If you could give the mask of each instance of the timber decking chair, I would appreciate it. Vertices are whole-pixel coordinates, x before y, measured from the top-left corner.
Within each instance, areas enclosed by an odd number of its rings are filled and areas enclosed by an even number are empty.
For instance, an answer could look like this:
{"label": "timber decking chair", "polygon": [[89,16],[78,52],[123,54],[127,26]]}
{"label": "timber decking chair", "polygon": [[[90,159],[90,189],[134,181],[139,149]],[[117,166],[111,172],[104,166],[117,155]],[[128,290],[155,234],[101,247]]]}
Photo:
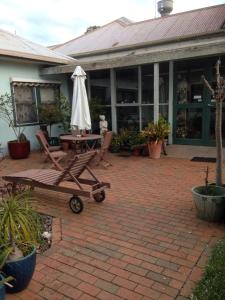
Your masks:
{"label": "timber decking chair", "polygon": [[[104,167],[111,166],[113,165],[105,158],[108,151],[113,137],[113,132],[111,131],[109,131],[105,133],[104,139],[100,149],[98,151],[94,161],[94,165],[97,166],[101,164],[102,163]],[[104,163],[106,164],[103,164]]]}
{"label": "timber decking chair", "polygon": [[[101,182],[88,167],[88,163],[92,160],[96,153],[95,151],[91,151],[83,154],[77,155],[71,160],[67,168],[63,171],[59,171],[52,169],[33,169],[27,170],[4,176],[3,177],[4,180],[10,182],[12,185],[12,192],[16,191],[16,186],[20,184],[29,186],[32,188],[37,187],[41,188],[60,192],[65,193],[72,194],[69,204],[71,209],[74,213],[80,213],[83,209],[83,203],[79,196],[81,196],[92,199],[93,198],[96,202],[100,202],[104,201],[105,197],[105,189],[110,188],[110,184],[106,182]],[[79,178],[86,169],[90,175],[91,175],[92,179]],[[86,186],[89,186],[89,190],[83,188]]]}
{"label": "timber decking chair", "polygon": [[49,145],[43,132],[41,130],[36,133],[36,137],[44,153],[47,157],[53,164],[56,168],[58,170],[62,171],[62,167],[59,165],[59,161],[65,157],[66,155],[67,157],[67,153],[60,150],[60,146],[51,146]]}

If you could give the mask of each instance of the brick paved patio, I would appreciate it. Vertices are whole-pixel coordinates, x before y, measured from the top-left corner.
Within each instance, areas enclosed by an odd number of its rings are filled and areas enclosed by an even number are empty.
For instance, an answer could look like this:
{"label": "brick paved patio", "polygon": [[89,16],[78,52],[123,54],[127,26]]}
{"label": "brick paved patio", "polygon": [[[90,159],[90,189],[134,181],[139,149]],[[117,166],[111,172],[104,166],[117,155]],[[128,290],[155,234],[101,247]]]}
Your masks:
{"label": "brick paved patio", "polygon": [[[48,251],[43,255],[38,257],[38,261],[33,279],[27,290],[19,294],[13,295],[7,295],[6,299],[49,299],[56,300],[77,299],[81,300],[102,299],[106,300],[127,299],[157,299],[164,300],[177,299],[181,300],[190,295],[191,289],[199,278],[207,257],[209,246],[224,234],[225,228],[223,224],[211,224],[198,220],[195,216],[190,190],[193,185],[202,184],[203,173],[206,163],[194,163],[187,160],[165,157],[159,160],[152,160],[142,157],[133,157],[125,158],[112,156],[111,160],[114,165],[106,170],[99,168],[95,172],[103,179],[112,183],[112,189],[108,191],[106,201],[100,204],[85,200],[85,208],[81,215],[76,215],[71,212],[68,206],[68,195],[37,190],[33,193],[38,200],[38,209],[61,219],[61,236],[59,230],[55,232],[55,236],[59,241]],[[20,161],[4,160],[0,165],[0,175],[32,167],[47,167],[42,161],[39,153],[34,153],[29,159]],[[213,181],[213,170],[209,175]],[[210,168],[214,169],[214,164],[210,164]]]}

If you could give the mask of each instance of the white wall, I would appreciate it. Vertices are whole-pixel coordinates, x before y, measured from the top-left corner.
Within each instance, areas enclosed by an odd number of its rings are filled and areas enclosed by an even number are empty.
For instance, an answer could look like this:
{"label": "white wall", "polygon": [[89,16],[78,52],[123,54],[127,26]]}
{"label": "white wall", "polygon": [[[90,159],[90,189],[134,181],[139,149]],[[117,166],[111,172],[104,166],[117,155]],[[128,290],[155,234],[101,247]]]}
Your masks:
{"label": "white wall", "polygon": [[[11,94],[10,82],[10,78],[14,77],[26,79],[46,80],[61,81],[61,92],[68,98],[68,94],[67,81],[66,76],[61,75],[43,76],[39,76],[39,71],[40,65],[30,62],[29,63],[16,61],[8,61],[0,59],[0,95],[7,93]],[[10,140],[14,140],[15,138],[13,131],[4,120],[0,119],[0,142],[4,152],[7,153],[7,142]],[[38,125],[34,126],[26,126],[24,132],[27,138],[31,141],[31,150],[38,149],[39,145],[38,144],[35,136],[35,132],[39,129]],[[62,128],[60,128],[55,124],[52,129],[52,136],[57,136],[62,132]]]}

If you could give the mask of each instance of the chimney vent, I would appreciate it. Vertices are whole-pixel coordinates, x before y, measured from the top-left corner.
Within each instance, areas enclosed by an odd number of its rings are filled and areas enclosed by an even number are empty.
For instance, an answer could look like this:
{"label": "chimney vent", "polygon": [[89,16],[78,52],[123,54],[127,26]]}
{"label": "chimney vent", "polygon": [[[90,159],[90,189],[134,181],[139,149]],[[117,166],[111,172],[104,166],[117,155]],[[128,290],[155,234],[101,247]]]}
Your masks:
{"label": "chimney vent", "polygon": [[169,15],[172,12],[173,8],[173,0],[160,0],[162,1],[158,1],[158,11],[161,15],[162,17],[165,16]]}

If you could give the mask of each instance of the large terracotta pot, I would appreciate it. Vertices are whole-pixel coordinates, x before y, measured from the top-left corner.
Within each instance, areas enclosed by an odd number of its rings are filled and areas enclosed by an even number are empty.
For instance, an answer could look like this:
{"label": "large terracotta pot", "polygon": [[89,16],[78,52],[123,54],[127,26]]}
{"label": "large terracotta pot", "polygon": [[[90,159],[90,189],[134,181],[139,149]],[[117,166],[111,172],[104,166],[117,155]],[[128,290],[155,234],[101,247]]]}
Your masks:
{"label": "large terracotta pot", "polygon": [[25,141],[21,142],[15,141],[9,141],[8,144],[8,148],[10,157],[14,159],[23,159],[28,157],[30,153],[30,141]]}
{"label": "large terracotta pot", "polygon": [[148,141],[149,156],[150,158],[155,159],[159,159],[161,155],[162,143],[162,141],[150,141],[149,143]]}

